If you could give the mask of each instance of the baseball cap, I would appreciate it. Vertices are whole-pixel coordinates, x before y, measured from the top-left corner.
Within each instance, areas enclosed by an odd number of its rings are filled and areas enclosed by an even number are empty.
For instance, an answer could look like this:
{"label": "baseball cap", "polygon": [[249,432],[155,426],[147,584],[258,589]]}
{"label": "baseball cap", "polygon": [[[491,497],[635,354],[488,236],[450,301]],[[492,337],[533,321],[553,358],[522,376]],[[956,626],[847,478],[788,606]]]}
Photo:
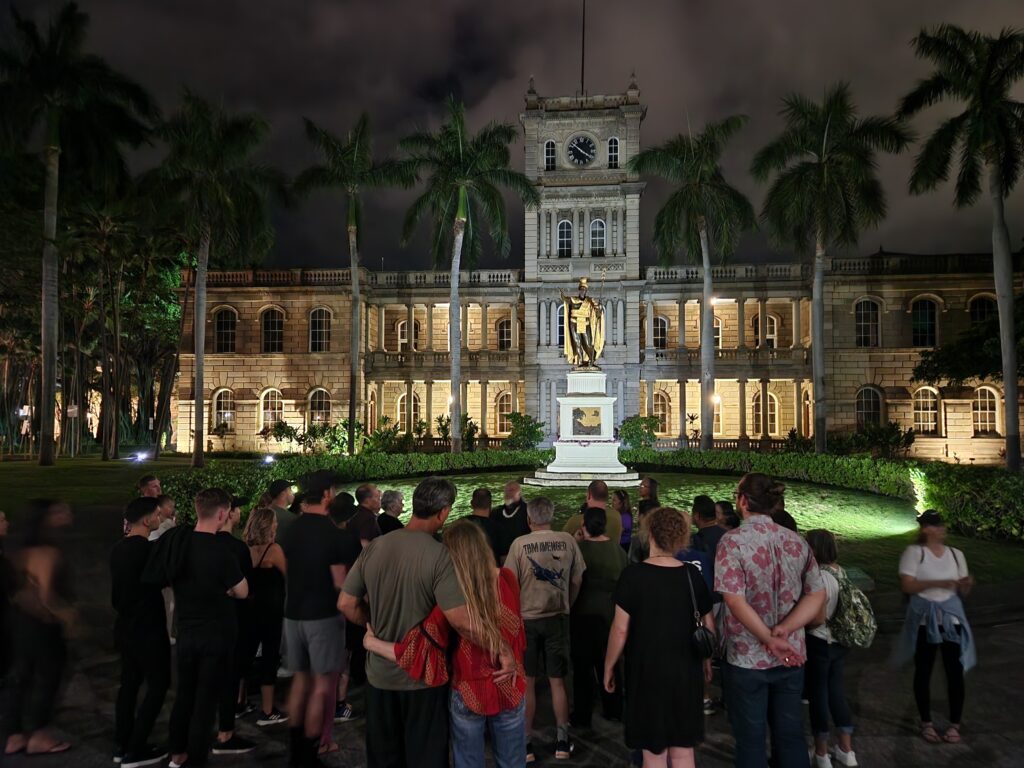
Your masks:
{"label": "baseball cap", "polygon": [[279,479],[272,482],[269,487],[268,492],[271,497],[276,497],[286,490],[296,484],[289,480]]}
{"label": "baseball cap", "polygon": [[945,525],[942,516],[935,509],[929,509],[922,513],[917,519],[920,527],[935,526],[941,526]]}

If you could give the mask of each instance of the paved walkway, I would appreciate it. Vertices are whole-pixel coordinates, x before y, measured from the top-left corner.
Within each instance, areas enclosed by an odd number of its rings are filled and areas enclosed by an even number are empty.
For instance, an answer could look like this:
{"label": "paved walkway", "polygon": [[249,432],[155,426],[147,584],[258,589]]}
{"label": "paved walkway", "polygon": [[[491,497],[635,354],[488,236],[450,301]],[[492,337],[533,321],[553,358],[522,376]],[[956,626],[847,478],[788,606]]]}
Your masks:
{"label": "paved walkway", "polygon": [[[918,737],[909,670],[894,671],[885,664],[893,635],[883,633],[870,651],[853,655],[846,679],[857,726],[855,748],[862,766],[1020,768],[1024,763],[1024,689],[1020,663],[1024,656],[1024,590],[1020,584],[978,589],[968,610],[979,618],[977,630],[980,665],[969,676],[963,745],[928,745]],[[3,768],[76,766],[109,767],[118,666],[110,641],[109,577],[106,570],[109,545],[118,535],[117,511],[99,510],[83,515],[70,540],[83,625],[73,643],[73,670],[56,720],[60,734],[74,743],[75,749],[64,756],[0,758]],[[594,731],[574,734],[579,748],[573,760],[561,764],[610,768],[628,765],[628,751],[623,747],[621,725],[606,722],[599,715],[594,717]],[[238,731],[261,745],[254,754],[241,758],[212,758],[211,764],[229,767],[245,765],[285,766],[287,731],[256,728],[250,717],[240,723]],[[707,742],[698,750],[697,761],[702,768],[724,768],[732,763],[732,742],[724,712],[707,718]],[[329,766],[365,767],[363,747],[364,721],[358,720],[334,728],[342,751],[324,760]],[[896,617],[902,600],[896,594],[873,596],[881,618]],[[938,723],[943,723],[944,686],[938,664],[933,692]],[[535,739],[540,765],[552,765],[556,762],[545,755],[545,737]],[[549,725],[544,734],[549,743],[553,737],[550,714],[542,709],[538,721]],[[165,737],[168,708],[166,704],[155,738]],[[352,697],[357,710],[362,711],[360,691]]]}

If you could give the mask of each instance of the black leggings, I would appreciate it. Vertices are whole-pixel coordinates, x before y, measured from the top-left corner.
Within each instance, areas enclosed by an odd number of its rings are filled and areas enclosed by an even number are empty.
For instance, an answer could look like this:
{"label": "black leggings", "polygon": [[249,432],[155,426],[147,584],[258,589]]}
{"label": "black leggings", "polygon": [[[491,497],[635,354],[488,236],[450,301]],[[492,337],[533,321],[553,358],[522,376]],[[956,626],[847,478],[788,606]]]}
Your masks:
{"label": "black leggings", "polygon": [[922,722],[931,722],[931,708],[930,681],[937,653],[941,650],[941,654],[946,677],[950,711],[949,716],[951,724],[960,724],[963,711],[965,696],[964,673],[960,660],[961,646],[957,643],[945,641],[940,644],[928,643],[926,628],[920,627],[918,635],[915,656],[914,691],[916,701]]}
{"label": "black leggings", "polygon": [[252,633],[249,650],[251,658],[255,657],[257,650],[261,648],[259,658],[254,658],[252,668],[254,678],[261,687],[275,685],[281,658],[280,653],[283,622],[283,610],[279,607],[276,611],[272,608],[267,610],[256,610],[251,629]]}
{"label": "black leggings", "polygon": [[67,657],[67,650],[62,625],[58,623],[46,623],[16,609],[10,613],[13,619],[13,684],[9,702],[8,721],[6,731],[10,734],[22,733],[27,735],[46,726],[51,723]]}

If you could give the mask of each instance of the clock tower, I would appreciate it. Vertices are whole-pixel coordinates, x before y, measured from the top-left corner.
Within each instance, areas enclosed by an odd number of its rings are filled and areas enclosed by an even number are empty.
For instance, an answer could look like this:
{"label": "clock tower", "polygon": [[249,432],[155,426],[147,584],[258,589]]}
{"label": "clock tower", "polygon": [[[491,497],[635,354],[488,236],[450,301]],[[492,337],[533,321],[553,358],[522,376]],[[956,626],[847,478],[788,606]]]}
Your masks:
{"label": "clock tower", "polygon": [[524,129],[525,173],[537,187],[541,202],[525,207],[524,247],[525,359],[527,412],[534,413],[548,426],[550,440],[557,438],[557,397],[564,394],[568,366],[562,354],[561,291],[574,292],[579,278],[588,277],[590,296],[600,302],[605,314],[606,347],[598,365],[608,374],[608,394],[616,397],[615,424],[639,412],[639,311],[641,286],[639,247],[639,202],[645,184],[627,169],[628,162],[640,150],[640,125],[646,111],[634,76],[624,94],[544,97],[537,94],[532,78],[520,119]]}

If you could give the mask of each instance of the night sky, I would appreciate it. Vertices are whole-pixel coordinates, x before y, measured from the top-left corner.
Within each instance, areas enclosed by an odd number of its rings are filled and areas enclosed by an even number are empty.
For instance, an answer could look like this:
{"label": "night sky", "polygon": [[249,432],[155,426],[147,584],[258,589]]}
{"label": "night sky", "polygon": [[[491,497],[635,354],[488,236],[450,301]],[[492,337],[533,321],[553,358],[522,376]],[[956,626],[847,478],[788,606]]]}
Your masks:
{"label": "night sky", "polygon": [[[274,131],[264,159],[293,176],[314,160],[300,121],[303,115],[342,135],[363,110],[369,112],[375,128],[377,154],[392,152],[398,138],[416,128],[436,126],[448,92],[464,98],[473,127],[491,120],[517,122],[530,75],[541,95],[574,94],[579,88],[580,0],[516,0],[509,2],[458,0],[173,0],[87,0],[80,5],[92,16],[89,48],[154,92],[163,110],[171,112],[184,85],[232,110],[257,110],[269,120]],[[831,0],[714,0],[589,0],[587,16],[586,90],[592,94],[622,92],[635,70],[648,115],[642,126],[642,144],[649,146],[706,121],[741,111],[752,118],[727,157],[726,174],[759,205],[762,193],[746,172],[754,152],[780,129],[779,97],[794,90],[816,97],[835,79],[849,79],[862,114],[889,112],[929,67],[915,58],[908,43],[922,26],[950,22],[988,32],[1024,22],[1021,0],[861,0],[854,2]],[[913,154],[882,160],[882,175],[889,197],[890,218],[877,230],[864,234],[858,249],[923,252],[989,250],[989,209],[984,201],[970,211],[952,212],[950,188],[916,199],[905,192]],[[291,266],[347,265],[344,226],[338,196],[323,193],[296,210],[274,212],[279,241],[268,263]],[[401,218],[412,194],[370,192],[366,197],[363,263],[373,268],[407,269],[429,267],[423,246],[398,247]],[[666,189],[651,182],[641,204],[645,264],[655,260],[648,233]],[[1007,206],[1013,248],[1021,245],[1024,196],[1019,187]],[[511,206],[513,249],[507,265],[522,264],[522,206]],[[54,0],[24,0],[17,6],[41,20],[61,4]],[[763,238],[749,238],[735,259],[768,258]],[[932,129],[943,111],[933,110],[912,123],[920,135]],[[6,0],[0,30],[5,37],[10,24]],[[516,167],[522,168],[522,143],[512,148]],[[497,257],[484,257],[483,266],[501,264]]]}

